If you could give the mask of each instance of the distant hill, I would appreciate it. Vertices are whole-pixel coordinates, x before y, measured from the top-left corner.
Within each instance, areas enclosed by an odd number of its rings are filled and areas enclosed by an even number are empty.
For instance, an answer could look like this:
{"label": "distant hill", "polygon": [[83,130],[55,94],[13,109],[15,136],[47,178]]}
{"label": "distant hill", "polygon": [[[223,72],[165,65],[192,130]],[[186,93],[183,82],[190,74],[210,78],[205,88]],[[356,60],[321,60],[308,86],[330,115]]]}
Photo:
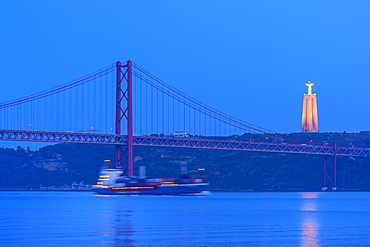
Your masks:
{"label": "distant hill", "polygon": [[[236,151],[146,147],[135,147],[134,151],[136,175],[140,165],[146,165],[147,175],[161,177],[174,177],[179,174],[181,162],[186,162],[189,170],[200,168],[207,168],[210,185],[209,190],[232,191],[279,191],[284,190],[303,191],[320,191],[323,184],[323,157],[314,155],[284,154]],[[88,184],[93,184],[105,159],[113,159],[115,147],[108,145],[78,144],[67,144],[63,143],[44,147],[37,151],[26,150],[20,147],[16,149],[0,148],[0,188],[38,188],[42,186],[60,186],[82,181]],[[329,143],[336,143],[340,146],[370,147],[370,135],[366,133],[361,134],[345,133],[295,133],[284,136],[285,140],[276,138],[272,135],[266,139],[266,136],[250,134],[225,138],[230,139],[257,141],[285,142],[300,139],[312,144]],[[370,190],[370,159],[338,157],[338,173],[337,177],[339,190]]]}

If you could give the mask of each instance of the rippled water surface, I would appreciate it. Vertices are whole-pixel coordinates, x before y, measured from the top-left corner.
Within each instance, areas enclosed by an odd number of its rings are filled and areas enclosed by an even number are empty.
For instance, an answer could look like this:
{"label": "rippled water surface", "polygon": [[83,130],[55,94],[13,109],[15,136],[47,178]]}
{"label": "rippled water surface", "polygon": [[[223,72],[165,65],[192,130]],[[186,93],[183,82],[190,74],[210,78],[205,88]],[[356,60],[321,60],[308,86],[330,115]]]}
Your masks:
{"label": "rippled water surface", "polygon": [[90,192],[0,192],[0,246],[147,246],[346,246],[370,246],[370,193],[366,192],[302,193],[289,192],[285,193],[279,192],[264,193],[256,192],[215,192],[207,196],[98,196]]}

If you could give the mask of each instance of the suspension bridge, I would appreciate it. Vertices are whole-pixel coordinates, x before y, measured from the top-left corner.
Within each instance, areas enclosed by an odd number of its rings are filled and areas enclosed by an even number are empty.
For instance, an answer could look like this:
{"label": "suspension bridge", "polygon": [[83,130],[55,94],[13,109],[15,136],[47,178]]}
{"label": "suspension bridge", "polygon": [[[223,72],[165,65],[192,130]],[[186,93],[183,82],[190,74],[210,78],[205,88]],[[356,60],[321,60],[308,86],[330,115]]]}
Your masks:
{"label": "suspension bridge", "polygon": [[[102,144],[115,145],[115,166],[119,168],[126,167],[125,171],[128,176],[133,176],[133,145],[147,146],[231,150],[301,154],[321,155],[333,161],[324,163],[324,186],[330,184],[336,189],[336,156],[361,157],[370,157],[369,149],[346,147],[339,147],[335,145],[315,145],[305,143],[299,140],[293,140],[269,130],[238,119],[215,109],[187,95],[161,80],[131,61],[125,63],[117,62],[85,76],[81,77],[57,87],[0,104],[0,140],[29,141]],[[238,141],[224,138],[230,136],[239,136],[248,133],[265,135],[269,141],[264,142]],[[179,130],[182,135],[174,135]]]}

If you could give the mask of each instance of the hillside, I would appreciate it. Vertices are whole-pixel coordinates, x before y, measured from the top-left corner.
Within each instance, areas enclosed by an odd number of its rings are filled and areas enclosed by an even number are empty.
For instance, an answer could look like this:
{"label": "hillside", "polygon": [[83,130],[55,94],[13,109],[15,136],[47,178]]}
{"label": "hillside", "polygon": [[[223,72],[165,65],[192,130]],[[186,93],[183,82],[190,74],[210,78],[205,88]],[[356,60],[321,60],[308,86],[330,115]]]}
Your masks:
{"label": "hillside", "polygon": [[[251,191],[292,190],[299,191],[303,190],[320,191],[323,181],[323,157],[311,155],[282,154],[236,151],[208,150],[168,148],[144,147],[135,147],[134,152],[136,173],[140,165],[146,165],[148,175],[162,177],[173,177],[179,174],[181,162],[187,162],[189,170],[200,168],[207,168],[210,185],[210,190],[233,191]],[[44,147],[37,151],[24,150],[20,147],[16,149],[0,148],[0,188],[38,188],[42,186],[60,186],[74,182],[94,183],[104,159],[113,159],[114,147],[107,145],[77,144],[58,144]],[[370,190],[370,159],[338,157],[338,190]],[[313,143],[318,143],[324,141],[328,143],[336,143],[340,146],[370,147],[370,136],[361,134],[331,133],[316,133],[308,134],[297,133],[288,135],[285,138],[306,140]],[[244,140],[259,141],[265,140],[274,142],[281,141],[274,138],[267,139],[263,136],[250,134],[231,138]]]}

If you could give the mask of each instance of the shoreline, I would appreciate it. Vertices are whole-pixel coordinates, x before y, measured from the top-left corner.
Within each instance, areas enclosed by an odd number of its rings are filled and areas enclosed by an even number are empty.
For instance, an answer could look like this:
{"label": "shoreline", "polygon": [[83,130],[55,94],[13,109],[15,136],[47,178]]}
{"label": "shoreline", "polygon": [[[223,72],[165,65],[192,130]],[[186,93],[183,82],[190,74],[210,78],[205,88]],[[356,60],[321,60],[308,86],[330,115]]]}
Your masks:
{"label": "shoreline", "polygon": [[[304,193],[311,192],[370,192],[370,190],[358,190],[352,189],[354,190],[338,190],[334,191],[330,190],[325,191],[319,190],[242,190],[238,191],[230,190],[207,190],[211,192],[252,192],[250,193],[257,192],[300,192]],[[0,188],[0,192],[14,191],[23,192],[21,191],[28,192],[89,192],[87,191],[95,192],[91,189],[43,189],[23,188]]]}

